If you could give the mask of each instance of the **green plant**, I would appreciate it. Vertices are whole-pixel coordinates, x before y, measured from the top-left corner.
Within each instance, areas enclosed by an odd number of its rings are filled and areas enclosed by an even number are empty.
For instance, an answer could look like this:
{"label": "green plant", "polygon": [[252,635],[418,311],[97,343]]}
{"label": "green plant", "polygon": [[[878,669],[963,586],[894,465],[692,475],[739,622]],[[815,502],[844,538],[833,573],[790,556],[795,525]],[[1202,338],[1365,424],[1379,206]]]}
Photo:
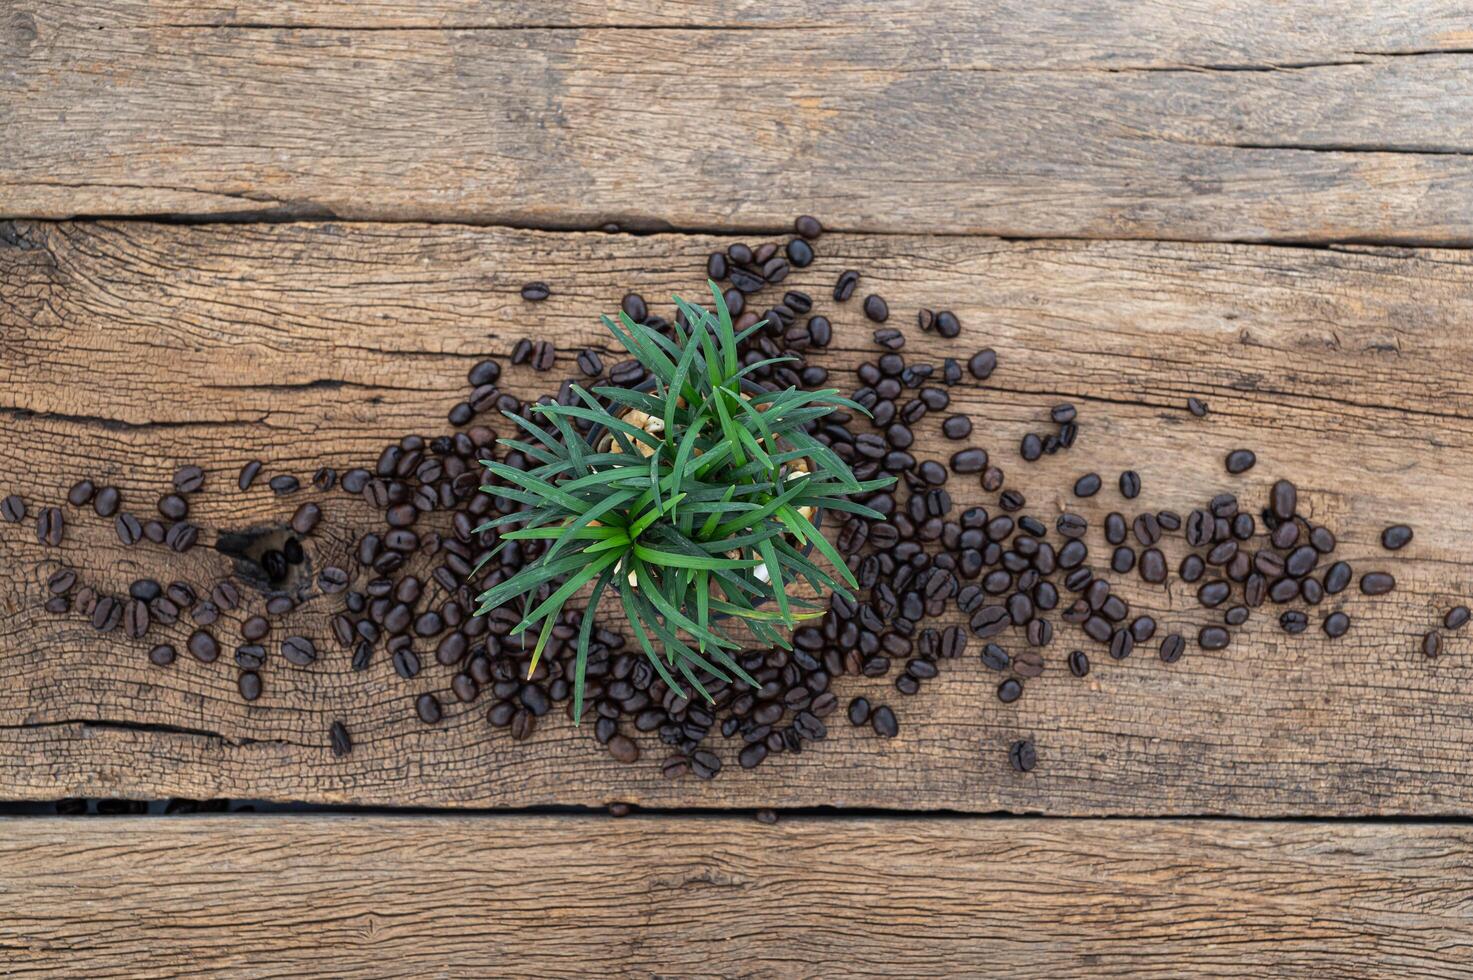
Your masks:
{"label": "green plant", "polygon": [[[528,417],[506,414],[529,437],[498,440],[537,465],[526,470],[483,460],[495,484],[482,489],[525,506],[481,526],[499,529],[501,541],[544,541],[546,549],[532,562],[479,597],[479,613],[520,599],[525,615],[512,632],[516,636],[541,625],[531,663],[534,670],[564,604],[592,585],[577,641],[573,715],[580,717],[590,637],[599,602],[612,590],[640,646],[667,685],[684,695],[676,675],[709,700],[701,675],[756,684],[730,654],[741,646],[720,624],[727,618],[745,623],[758,641],[784,647],[798,621],[822,614],[815,602],[788,594],[788,586],[802,578],[818,591],[850,592],[808,557],[815,548],[851,587],[856,584],[843,560],[814,525],[818,511],[842,511],[879,519],[881,514],[849,499],[892,484],[892,478],[860,481],[840,458],[803,428],[842,406],[867,415],[864,408],[830,390],[765,392],[742,382],[760,367],[794,360],[778,356],[743,366],[739,345],[763,324],[736,333],[720,288],[709,282],[716,311],[674,298],[685,320],[669,337],[624,315],[602,323],[654,378],[651,390],[572,387],[580,405],[532,405]],[[576,430],[580,423],[602,429],[607,436],[593,444]]]}

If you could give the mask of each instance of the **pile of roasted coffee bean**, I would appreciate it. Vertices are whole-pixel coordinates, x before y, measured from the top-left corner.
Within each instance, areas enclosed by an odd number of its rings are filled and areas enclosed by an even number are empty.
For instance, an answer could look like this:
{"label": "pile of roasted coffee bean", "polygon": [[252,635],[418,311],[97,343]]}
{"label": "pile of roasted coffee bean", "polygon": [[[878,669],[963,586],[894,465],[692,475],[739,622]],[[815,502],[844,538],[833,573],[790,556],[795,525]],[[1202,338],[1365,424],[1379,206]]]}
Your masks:
{"label": "pile of roasted coffee bean", "polygon": [[[874,328],[876,357],[859,365],[853,397],[872,417],[836,412],[812,430],[865,479],[889,473],[896,486],[863,499],[887,519],[849,518],[832,530],[861,587],[854,600],[834,595],[823,618],[794,632],[792,650],[748,649],[737,659],[760,684],[712,682],[713,704],[676,695],[626,641],[613,612],[596,629],[587,668],[586,727],[618,762],[640,759],[639,733],[664,745],[663,773],[711,778],[721,769],[723,743],[745,769],[825,739],[843,676],[890,677],[897,695],[913,695],[948,663],[975,651],[985,669],[998,673],[997,699],[1015,703],[1054,655],[1078,678],[1091,672],[1090,646],[1119,661],[1154,640],[1160,660],[1174,664],[1193,646],[1218,651],[1266,602],[1287,607],[1278,622],[1289,634],[1308,630],[1311,610],[1351,586],[1356,570],[1334,557],[1335,534],[1299,514],[1294,484],[1280,479],[1261,507],[1223,491],[1184,516],[1168,511],[1110,512],[1101,529],[1109,565],[1091,561],[1089,521],[1068,510],[1049,523],[1035,514],[986,448],[968,444],[941,460],[924,457],[912,429],[925,415],[947,413],[953,386],[983,384],[999,366],[991,348],[933,364],[908,361],[887,300],[871,292],[860,304]],[[530,645],[508,635],[520,616],[510,607],[475,615],[476,596],[537,557],[536,543],[502,543],[483,523],[520,506],[483,483],[483,458],[525,469],[528,459],[495,443],[501,411],[524,412],[524,402],[500,387],[503,366],[491,358],[473,366],[440,434],[410,434],[384,448],[373,465],[342,472],[320,467],[309,480],[314,492],[356,495],[376,514],[355,531],[351,560],[314,566],[314,541],[325,515],[319,502],[300,503],[278,529],[250,534],[219,532],[213,545],[251,573],[244,591],[233,577],[210,583],[134,581],[124,595],[101,594],[65,565],[49,577],[48,611],[84,616],[102,633],[121,629],[156,669],[174,669],[180,643],[195,661],[210,665],[231,645],[239,693],[246,702],[262,697],[270,670],[303,668],[326,656],[347,671],[392,671],[407,681],[433,670],[439,692],[406,697],[407,706],[426,726],[471,709],[515,740],[527,740],[556,706],[569,713],[578,610],[563,615],[546,654],[529,677]],[[787,355],[795,362],[758,366],[752,378],[767,387],[846,387],[815,361],[834,335],[811,294],[779,285],[812,262],[820,223],[804,216],[787,242],[732,246],[708,257],[706,274],[722,284],[739,331],[763,319],[767,326],[744,344],[745,364]],[[189,521],[191,497],[206,488],[202,469],[184,465],[144,518],[125,510],[119,490],[81,478],[66,497],[72,512],[110,521],[125,547],[153,543],[182,554],[198,544],[202,530]],[[1110,574],[1164,587],[1171,575],[1160,542],[1180,534],[1189,550],[1175,571],[1221,619],[1190,635],[1167,631],[1112,590]],[[647,375],[634,359],[606,364],[597,350],[575,353],[576,372],[538,400],[572,404],[572,384],[636,387]],[[1017,450],[1025,463],[1073,447],[1081,424],[1073,404],[1048,410],[1050,430],[1025,434]],[[891,739],[901,731],[895,708],[858,695],[847,702],[848,721]],[[520,340],[509,354],[512,368],[548,372],[560,355],[549,341]],[[916,330],[956,340],[964,327],[952,311],[920,309]],[[996,503],[957,510],[946,485],[955,476],[977,481]],[[66,511],[47,505],[37,512],[36,537],[53,548],[65,537]],[[672,327],[633,292],[620,305],[631,318],[667,331]],[[943,438],[969,443],[975,432],[968,416],[951,412],[940,423]],[[323,741],[338,756],[352,752],[350,724],[337,719]],[[1037,747],[1022,738],[1009,747],[1008,760],[1020,772],[1035,767]],[[1363,594],[1382,595],[1396,586],[1390,573],[1377,569],[1359,575]],[[859,271],[845,270],[833,286],[832,301],[847,304],[862,284]],[[308,489],[294,474],[276,474],[265,485],[284,500]],[[1332,639],[1351,629],[1350,616],[1336,608],[1318,621]],[[1105,477],[1085,472],[1072,486],[1079,499],[1101,493]],[[1120,498],[1133,502],[1143,490],[1137,472],[1115,476]],[[252,492],[264,467],[255,460],[241,468],[234,491]],[[1256,456],[1242,448],[1225,457],[1229,477],[1253,468]],[[5,521],[26,520],[28,504],[14,495],[0,502]],[[1409,543],[1412,530],[1397,524],[1382,535],[1387,550]],[[239,610],[238,637],[216,635],[221,613]],[[1458,630],[1470,619],[1466,606],[1447,611],[1442,629]],[[527,302],[544,301],[553,290],[539,281],[520,291]],[[1441,653],[1442,633],[1433,629],[1421,644],[1428,657]],[[1062,643],[1063,626],[1075,626],[1089,644]],[[1194,397],[1184,407],[1195,417],[1207,416],[1207,405]]]}

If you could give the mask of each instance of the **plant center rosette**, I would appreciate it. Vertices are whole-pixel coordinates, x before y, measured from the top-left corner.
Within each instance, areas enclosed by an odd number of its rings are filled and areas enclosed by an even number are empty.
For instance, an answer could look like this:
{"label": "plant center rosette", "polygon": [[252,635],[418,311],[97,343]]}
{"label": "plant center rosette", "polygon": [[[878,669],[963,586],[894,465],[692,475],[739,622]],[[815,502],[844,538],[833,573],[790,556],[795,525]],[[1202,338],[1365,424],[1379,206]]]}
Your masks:
{"label": "plant center rosette", "polygon": [[[883,520],[881,514],[852,500],[890,485],[892,478],[858,481],[846,463],[811,434],[823,419],[840,408],[867,414],[863,407],[830,391],[764,390],[749,379],[756,370],[791,359],[765,357],[742,346],[763,324],[736,333],[721,291],[711,282],[715,311],[675,298],[680,315],[666,333],[626,317],[602,322],[651,376],[639,389],[571,386],[569,404],[537,404],[524,416],[507,413],[525,437],[499,440],[529,461],[525,470],[485,460],[489,478],[485,491],[517,502],[522,509],[486,523],[506,544],[542,549],[536,560],[479,596],[479,613],[511,603],[520,604],[523,614],[512,635],[537,632],[533,669],[565,604],[589,589],[577,643],[574,679],[574,718],[581,718],[588,646],[601,602],[621,613],[661,679],[682,697],[687,687],[711,701],[705,682],[713,678],[760,687],[732,657],[744,644],[731,627],[741,623],[758,642],[789,649],[791,632],[803,620],[818,617],[832,592],[852,598],[853,575],[817,526],[822,513],[831,509]],[[791,591],[805,581],[823,603]]]}

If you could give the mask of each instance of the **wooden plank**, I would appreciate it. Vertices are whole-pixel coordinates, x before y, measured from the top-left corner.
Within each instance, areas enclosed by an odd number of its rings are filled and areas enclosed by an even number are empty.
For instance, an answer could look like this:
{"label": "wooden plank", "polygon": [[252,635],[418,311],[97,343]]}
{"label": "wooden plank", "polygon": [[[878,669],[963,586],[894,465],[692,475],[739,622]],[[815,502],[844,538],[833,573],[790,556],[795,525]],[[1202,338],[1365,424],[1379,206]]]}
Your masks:
{"label": "wooden plank", "polygon": [[[1038,514],[1076,508],[1096,523],[1115,506],[1114,475],[1132,464],[1144,476],[1143,506],[1185,511],[1223,488],[1260,498],[1275,477],[1293,477],[1308,513],[1332,526],[1356,569],[1392,568],[1400,587],[1388,598],[1339,597],[1357,624],[1340,642],[1282,635],[1268,606],[1227,650],[1163,666],[1149,649],[1120,664],[1099,655],[1087,680],[1070,678],[1061,659],[1085,638],[1062,628],[1045,673],[1016,705],[1002,706],[974,652],[908,700],[882,680],[838,678],[841,701],[860,693],[898,705],[904,730],[893,742],[854,732],[837,714],[825,745],[744,774],[719,738],[728,769],[711,784],[660,778],[661,746],[648,739],[638,766],[613,767],[588,733],[551,718],[522,746],[486,726],[486,704],[450,708],[442,726],[426,730],[412,715],[416,694],[446,689],[450,673],[433,665],[410,685],[383,660],[357,675],[326,636],[320,599],[286,623],[323,639],[329,654],[307,671],[272,665],[259,703],[240,702],[231,664],[148,667],[142,646],[41,611],[45,579],[61,557],[117,593],[139,574],[209,583],[232,572],[229,559],[204,547],[173,563],[158,548],[120,549],[108,524],[75,512],[61,554],[40,548],[30,527],[0,525],[0,742],[0,798],[215,796],[399,805],[600,804],[611,799],[675,806],[833,805],[1053,813],[1442,814],[1473,812],[1467,745],[1473,737],[1473,636],[1456,635],[1435,663],[1416,651],[1421,632],[1473,589],[1473,510],[1466,505],[1473,466],[1473,265],[1466,253],[825,235],[817,262],[783,285],[810,290],[836,322],[836,342],[823,360],[840,384],[873,349],[856,301],[834,305],[825,294],[841,268],[859,268],[907,326],[919,305],[956,310],[965,327],[955,346],[908,327],[907,355],[925,361],[993,345],[1003,364],[987,385],[959,384],[952,398]],[[557,338],[562,373],[585,341],[611,352],[593,318],[633,287],[652,299],[697,289],[705,252],[728,241],[694,236],[567,235],[448,226],[297,224],[271,226],[17,223],[0,240],[0,366],[6,436],[0,443],[1,492],[56,502],[82,473],[121,486],[129,506],[146,511],[181,461],[202,462],[210,482],[193,513],[208,532],[282,523],[301,500],[233,489],[240,464],[258,456],[273,474],[363,464],[404,433],[440,433],[468,366],[526,334]],[[1062,399],[1082,406],[1081,439],[1073,450],[1026,467],[1013,448]],[[320,495],[328,516],[311,549],[319,564],[343,557],[369,514],[361,501]],[[1214,619],[1178,581],[1169,593],[1120,586],[1170,628],[1191,630]],[[1036,737],[1042,763],[1026,778],[1007,771],[1004,750],[1020,734]],[[1393,561],[1375,543],[1381,526],[1410,520],[1418,539]],[[1236,480],[1222,473],[1223,452],[1243,444],[1259,451],[1258,468]],[[328,752],[328,726],[346,718],[358,746],[347,761]],[[1106,475],[1107,492],[1082,504],[1067,491],[1089,469]],[[535,306],[517,298],[519,284],[537,277],[552,284],[553,298]],[[992,502],[971,479],[950,484],[958,506]],[[515,368],[507,387],[529,397],[549,383]],[[945,458],[934,415],[918,428],[920,445]],[[1210,401],[1212,415],[1196,421],[1183,408],[1192,393]],[[225,617],[220,635],[233,636],[239,613]]]}
{"label": "wooden plank", "polygon": [[288,976],[484,975],[875,976],[981,975],[1013,978],[1235,976],[1467,976],[1473,920],[1467,826],[1139,821],[786,819],[771,827],[742,818],[453,817],[243,817],[23,820],[0,824],[0,944],[10,976],[57,972],[94,977],[213,975]]}
{"label": "wooden plank", "polygon": [[18,11],[3,24],[6,140],[0,148],[0,215],[21,216],[189,214],[467,221],[549,227],[778,229],[800,208],[848,230],[1049,236],[1468,244],[1473,201],[1473,139],[1465,10],[1451,0],[1424,0],[1374,12],[1313,0],[1269,7],[1244,1],[1183,9],[1178,3],[890,3],[738,5],[719,15],[648,3],[508,7],[501,13],[446,3],[417,13],[398,3],[275,5],[241,18],[230,5],[204,4],[195,13],[140,0],[124,5],[74,2]]}

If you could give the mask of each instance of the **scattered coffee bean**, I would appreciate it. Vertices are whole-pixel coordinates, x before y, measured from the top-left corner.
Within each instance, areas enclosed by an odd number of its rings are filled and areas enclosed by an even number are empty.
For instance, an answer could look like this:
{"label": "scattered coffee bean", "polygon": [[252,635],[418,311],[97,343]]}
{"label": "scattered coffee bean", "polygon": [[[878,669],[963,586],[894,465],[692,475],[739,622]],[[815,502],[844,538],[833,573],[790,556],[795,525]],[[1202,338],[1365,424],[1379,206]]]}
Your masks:
{"label": "scattered coffee bean", "polygon": [[25,501],[18,495],[11,494],[0,501],[0,515],[6,523],[18,523],[24,520],[27,515],[27,507]]}
{"label": "scattered coffee bean", "polygon": [[546,282],[534,281],[523,285],[520,290],[521,299],[532,302],[539,302],[547,299],[550,294],[550,290]]}
{"label": "scattered coffee bean", "polygon": [[1334,612],[1326,617],[1323,623],[1323,630],[1330,638],[1337,638],[1344,635],[1350,627],[1350,617],[1343,612]]}
{"label": "scattered coffee bean", "polygon": [[1025,773],[1033,770],[1037,762],[1035,745],[1031,740],[1024,739],[1013,742],[1009,749],[1009,760],[1012,767],[1015,771]]}
{"label": "scattered coffee bean", "polygon": [[1388,550],[1400,550],[1413,539],[1413,529],[1404,523],[1386,527],[1381,534],[1381,545]]}
{"label": "scattered coffee bean", "polygon": [[254,482],[263,467],[263,463],[259,460],[252,460],[243,466],[238,477],[238,488],[242,491],[248,490]]}
{"label": "scattered coffee bean", "polygon": [[1205,417],[1208,413],[1208,405],[1203,401],[1195,397],[1188,397],[1187,402],[1187,407],[1191,414],[1197,417]]}
{"label": "scattered coffee bean", "polygon": [[1138,473],[1133,470],[1126,470],[1119,475],[1118,486],[1120,494],[1127,499],[1135,499],[1141,491],[1141,481]]}
{"label": "scattered coffee bean", "polygon": [[863,305],[864,315],[873,322],[882,323],[888,319],[889,315],[888,305],[884,299],[876,294],[870,294],[865,299]]}
{"label": "scattered coffee bean", "polygon": [[1253,451],[1246,449],[1238,449],[1230,452],[1225,458],[1225,465],[1228,473],[1236,475],[1246,472],[1256,464],[1256,455]]}
{"label": "scattered coffee bean", "polygon": [[1443,619],[1444,627],[1449,630],[1458,630],[1468,623],[1470,618],[1470,609],[1465,605],[1458,605],[1448,610]]}

